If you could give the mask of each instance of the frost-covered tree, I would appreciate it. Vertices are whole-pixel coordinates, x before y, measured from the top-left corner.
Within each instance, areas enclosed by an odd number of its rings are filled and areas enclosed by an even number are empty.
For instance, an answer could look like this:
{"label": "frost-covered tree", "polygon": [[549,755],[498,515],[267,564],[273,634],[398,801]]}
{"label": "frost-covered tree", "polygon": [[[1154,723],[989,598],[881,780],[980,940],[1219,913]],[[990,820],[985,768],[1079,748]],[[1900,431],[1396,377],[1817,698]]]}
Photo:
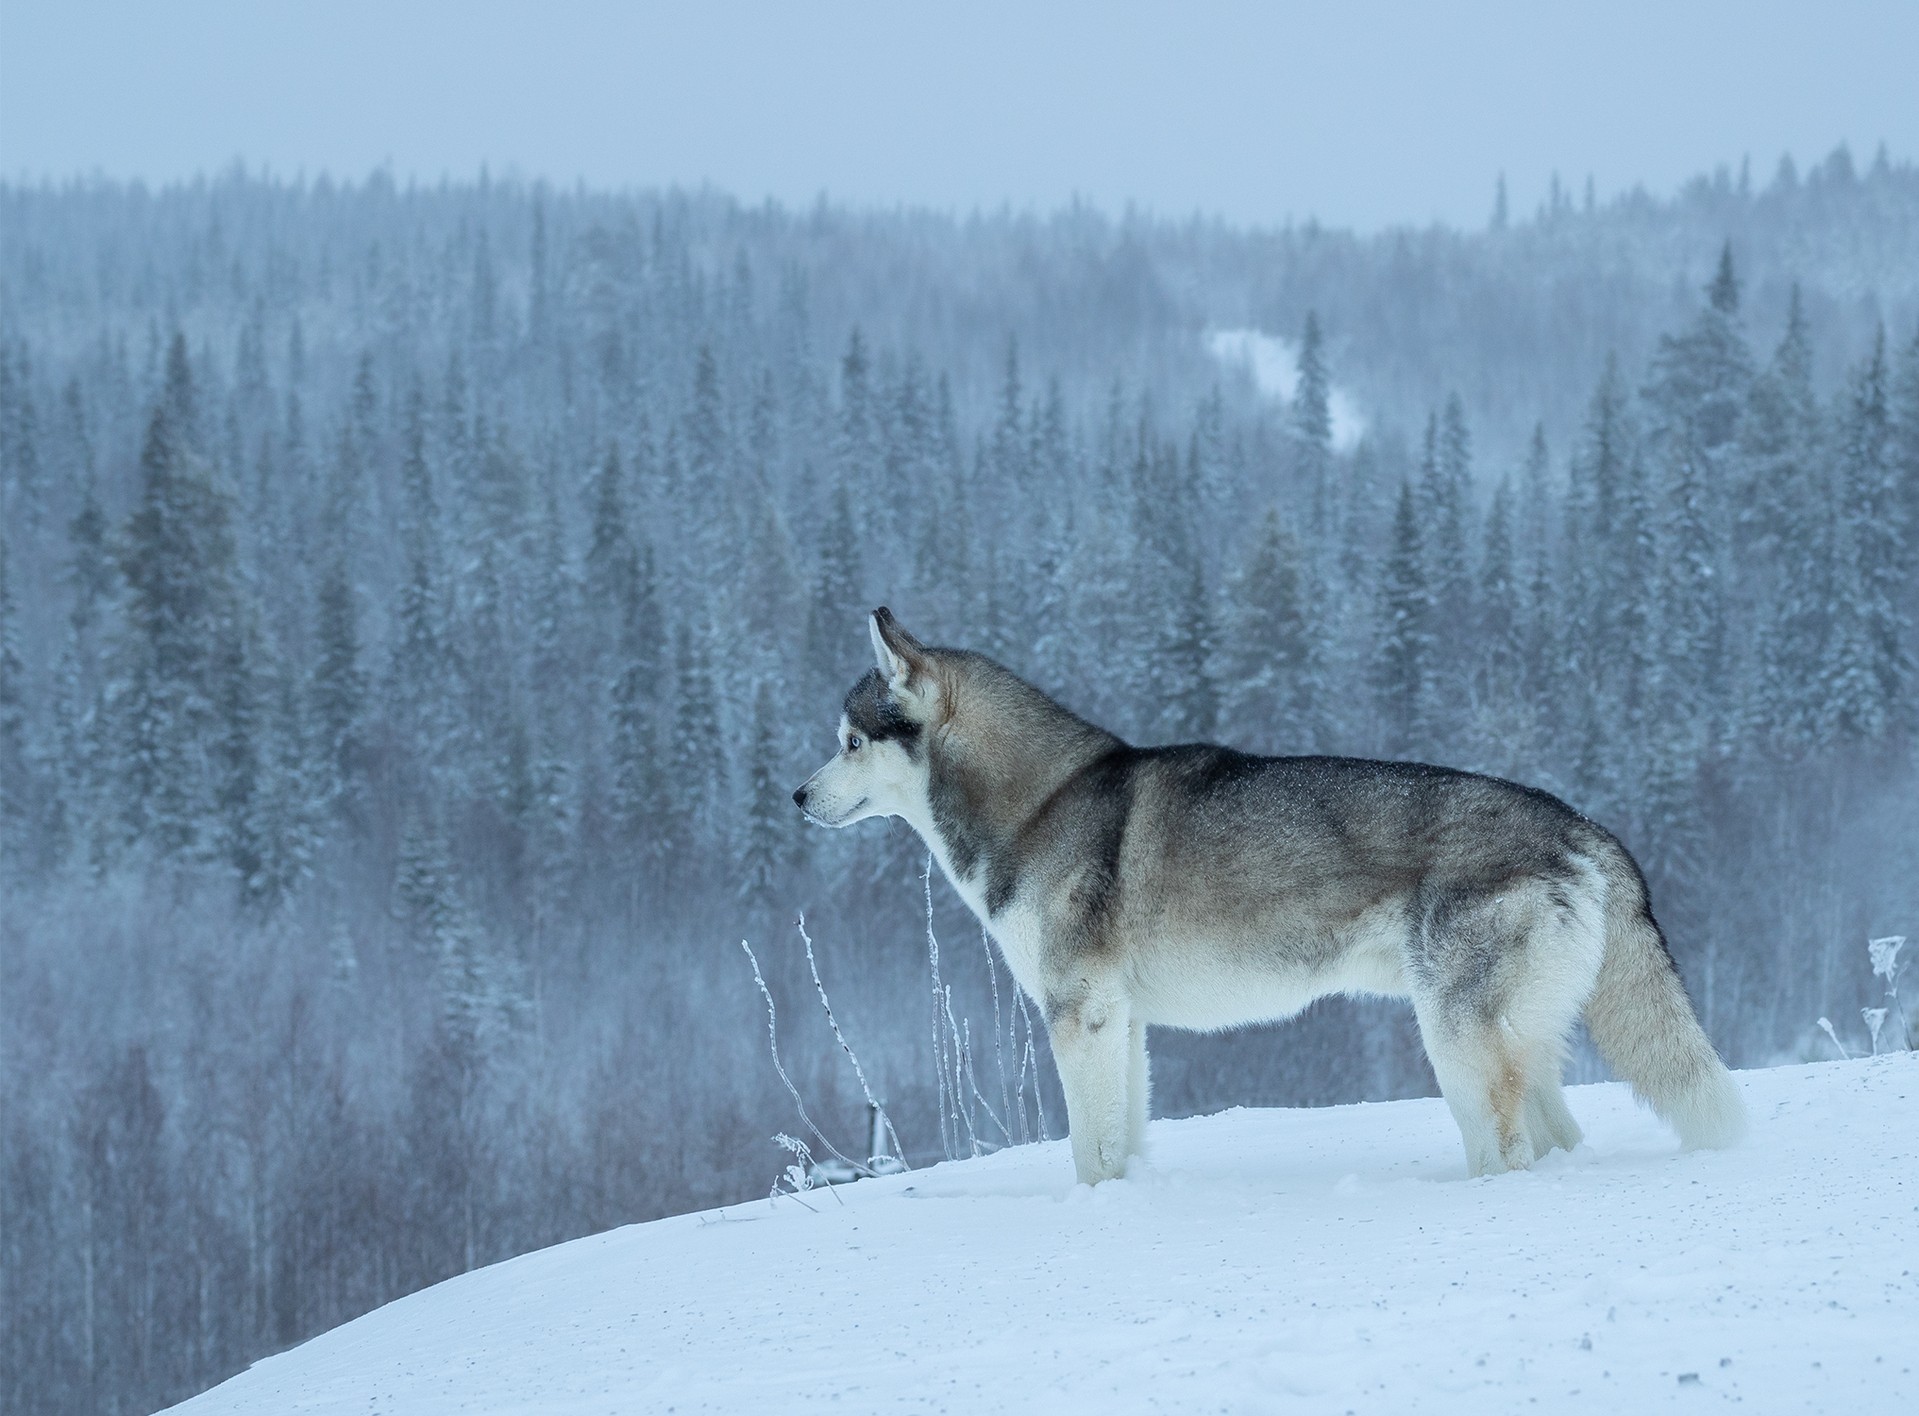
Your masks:
{"label": "frost-covered tree", "polygon": [[26,735],[25,669],[18,650],[17,616],[11,587],[6,536],[0,534],[0,869],[19,868],[36,848],[32,789]]}
{"label": "frost-covered tree", "polygon": [[1402,482],[1392,526],[1392,540],[1381,571],[1375,679],[1380,715],[1385,728],[1384,749],[1395,757],[1420,757],[1431,750],[1432,710],[1433,597],[1428,584],[1418,502],[1410,482]]}
{"label": "frost-covered tree", "polygon": [[1228,728],[1234,741],[1261,750],[1288,753],[1310,752],[1325,746],[1325,659],[1304,553],[1297,538],[1284,527],[1277,508],[1268,508],[1248,562],[1232,585],[1232,639],[1224,657]]}
{"label": "frost-covered tree", "polygon": [[1443,416],[1429,415],[1418,489],[1425,581],[1433,604],[1427,631],[1433,650],[1425,670],[1428,679],[1433,732],[1441,742],[1457,741],[1466,730],[1469,714],[1474,597],[1470,536],[1472,475],[1470,441],[1461,402],[1456,395],[1448,399]]}
{"label": "frost-covered tree", "polygon": [[753,735],[750,747],[748,789],[750,797],[739,853],[738,891],[742,901],[758,912],[777,904],[775,893],[791,855],[791,795],[779,776],[778,717],[772,686],[764,681],[757,687],[753,707]]}
{"label": "frost-covered tree", "polygon": [[9,521],[37,530],[44,518],[47,497],[30,357],[23,346],[0,342],[0,503]]}
{"label": "frost-covered tree", "polygon": [[1327,531],[1331,508],[1332,423],[1330,409],[1331,382],[1324,355],[1323,338],[1316,313],[1309,311],[1302,332],[1297,360],[1297,377],[1291,414],[1291,428],[1298,464],[1297,481],[1307,490],[1312,510],[1312,531],[1317,539]]}
{"label": "frost-covered tree", "polygon": [[1514,547],[1514,498],[1509,478],[1500,479],[1488,508],[1479,576],[1471,700],[1481,735],[1510,743],[1518,727],[1514,710],[1524,702],[1522,689],[1525,661],[1525,625],[1520,578]]}
{"label": "frost-covered tree", "polygon": [[424,394],[416,385],[409,394],[403,428],[401,530],[403,575],[393,616],[389,686],[394,715],[412,740],[436,756],[446,751],[451,734],[451,698],[455,685],[453,652],[449,642],[448,606],[439,500],[426,446],[427,433]]}
{"label": "frost-covered tree", "polygon": [[1217,724],[1218,694],[1212,675],[1213,626],[1205,578],[1190,518],[1194,495],[1193,464],[1173,446],[1142,436],[1135,460],[1132,491],[1133,571],[1139,577],[1131,608],[1134,625],[1133,652],[1141,656],[1135,672],[1146,687],[1145,730],[1156,741],[1177,741],[1210,735]]}
{"label": "frost-covered tree", "polygon": [[1767,368],[1755,380],[1745,427],[1744,461],[1749,470],[1746,494],[1735,506],[1735,534],[1768,574],[1754,579],[1761,596],[1758,661],[1747,703],[1753,728],[1775,749],[1811,749],[1828,741],[1827,715],[1819,697],[1805,691],[1820,675],[1838,566],[1834,558],[1837,518],[1827,470],[1824,421],[1814,386],[1809,330],[1795,289],[1784,335]]}
{"label": "frost-covered tree", "polygon": [[658,768],[657,720],[665,695],[662,676],[667,666],[666,632],[661,620],[651,553],[644,549],[627,563],[627,582],[618,588],[620,625],[614,672],[608,697],[608,807],[623,841],[649,851],[661,843],[655,829],[662,776]]}
{"label": "frost-covered tree", "polygon": [[363,721],[367,688],[361,657],[358,605],[345,554],[330,556],[322,571],[317,594],[314,636],[317,650],[309,690],[313,714],[321,741],[323,798],[350,814],[359,775],[364,769]]}
{"label": "frost-covered tree", "polygon": [[1820,680],[1835,731],[1842,740],[1873,741],[1910,722],[1913,711],[1906,700],[1913,673],[1905,606],[1910,575],[1904,505],[1893,449],[1883,331],[1866,362],[1853,374],[1839,419],[1839,470],[1830,625]]}
{"label": "frost-covered tree", "polygon": [[216,849],[215,823],[247,769],[247,617],[237,582],[229,498],[199,451],[197,402],[184,338],[176,334],[169,349],[163,392],[149,419],[142,452],[140,500],[120,540],[119,567],[127,587],[127,614],[116,685],[117,753],[123,772],[122,804],[128,829],[174,855]]}

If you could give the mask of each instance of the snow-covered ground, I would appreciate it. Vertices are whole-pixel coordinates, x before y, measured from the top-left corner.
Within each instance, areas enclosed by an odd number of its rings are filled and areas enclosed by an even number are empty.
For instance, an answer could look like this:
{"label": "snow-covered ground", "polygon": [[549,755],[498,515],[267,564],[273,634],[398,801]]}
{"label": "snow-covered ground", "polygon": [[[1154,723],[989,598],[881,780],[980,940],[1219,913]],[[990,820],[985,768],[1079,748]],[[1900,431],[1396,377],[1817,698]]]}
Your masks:
{"label": "snow-covered ground", "polygon": [[473,1272],[397,1302],[257,1366],[176,1411],[426,1416],[454,1412],[1278,1411],[1341,1412],[1636,1411],[1734,1402],[1752,1410],[1863,1413],[1919,1410],[1919,1053],[1737,1074],[1754,1119],[1752,1137],[1735,1152],[1678,1154],[1668,1133],[1614,1084],[1570,1092],[1587,1144],[1524,1173],[1468,1182],[1454,1125],[1437,1099],[1310,1110],[1244,1110],[1151,1126],[1152,1161],[1125,1181],[1076,1188],[1062,1143],[1033,1147],[808,1196],[635,1225]]}

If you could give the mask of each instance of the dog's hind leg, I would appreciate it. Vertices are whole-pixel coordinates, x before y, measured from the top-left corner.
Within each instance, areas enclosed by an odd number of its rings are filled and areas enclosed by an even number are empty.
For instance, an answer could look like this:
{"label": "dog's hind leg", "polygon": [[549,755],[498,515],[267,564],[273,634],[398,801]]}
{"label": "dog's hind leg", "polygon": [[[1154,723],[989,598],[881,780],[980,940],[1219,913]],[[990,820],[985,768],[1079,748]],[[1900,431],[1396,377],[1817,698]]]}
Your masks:
{"label": "dog's hind leg", "polygon": [[1556,1058],[1543,1059],[1530,1070],[1525,1102],[1526,1126],[1531,1135],[1535,1156],[1542,1156],[1555,1147],[1571,1152],[1582,1140],[1582,1132],[1566,1106],[1558,1075],[1559,1064]]}
{"label": "dog's hind leg", "polygon": [[1574,1151],[1583,1135],[1567,1108],[1561,1087],[1566,1044],[1579,1012],[1591,994],[1603,952],[1605,883],[1583,864],[1576,875],[1544,886],[1533,892],[1531,909],[1519,918],[1524,946],[1514,954],[1519,967],[1511,985],[1501,1021],[1524,1039],[1523,1067],[1527,1078],[1525,1116],[1537,1157],[1556,1147]]}
{"label": "dog's hind leg", "polygon": [[1126,1149],[1129,1156],[1143,1156],[1145,1152],[1145,1134],[1150,1113],[1150,1075],[1146,1041],[1146,1024],[1136,1016],[1132,1016],[1128,1025],[1130,1051],[1127,1094],[1127,1136]]}
{"label": "dog's hind leg", "polygon": [[[1070,1139],[1078,1181],[1091,1185],[1122,1174],[1128,1154],[1134,1108],[1131,1082],[1134,1070],[1134,1033],[1125,998],[1085,987],[1066,997],[1048,997],[1047,1006],[1050,1040],[1067,1106]],[[1143,1029],[1139,1048],[1140,1100],[1144,1100]]]}
{"label": "dog's hind leg", "polygon": [[1530,1167],[1535,1155],[1524,1114],[1527,1087],[1521,1059],[1499,1029],[1479,1018],[1455,1016],[1445,1000],[1415,993],[1414,1001],[1423,1041],[1443,1095],[1461,1131],[1470,1176],[1475,1177]]}
{"label": "dog's hind leg", "polygon": [[1560,1093],[1559,1078],[1565,1040],[1591,988],[1600,955],[1600,902],[1588,873],[1512,884],[1496,894],[1459,893],[1434,897],[1408,947],[1408,970],[1421,1031],[1443,1093],[1462,1131],[1470,1174],[1479,1175],[1526,1168],[1553,1146],[1575,1146],[1580,1136]]}

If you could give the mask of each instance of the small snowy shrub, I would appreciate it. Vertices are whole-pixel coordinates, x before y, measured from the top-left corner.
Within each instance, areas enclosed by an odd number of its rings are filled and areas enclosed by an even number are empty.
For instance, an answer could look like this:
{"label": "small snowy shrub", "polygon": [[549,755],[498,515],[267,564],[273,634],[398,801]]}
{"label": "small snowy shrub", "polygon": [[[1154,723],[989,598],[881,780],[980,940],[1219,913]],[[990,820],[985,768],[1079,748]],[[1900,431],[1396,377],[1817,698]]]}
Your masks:
{"label": "small snowy shrub", "polygon": [[[1868,946],[1869,957],[1875,977],[1885,980],[1886,1005],[1878,1008],[1861,1009],[1871,1035],[1873,1054],[1879,1053],[1881,1035],[1888,1017],[1895,1020],[1908,1050],[1914,1047],[1913,1028],[1899,998],[1897,980],[1904,967],[1899,957],[1908,937],[1900,935],[1870,940]],[[1892,1047],[1892,1040],[1887,1038],[1887,1047]]]}
{"label": "small snowy shrub", "polygon": [[[1871,1055],[1900,1046],[1910,1049],[1917,1047],[1913,1022],[1899,996],[1898,980],[1906,965],[1899,956],[1908,941],[1907,936],[1895,935],[1868,940],[1868,956],[1874,976],[1885,983],[1885,1002],[1878,1007],[1868,1006],[1860,1010],[1868,1035]],[[1841,1040],[1829,1018],[1822,1015],[1815,1023],[1844,1060],[1853,1055]]]}

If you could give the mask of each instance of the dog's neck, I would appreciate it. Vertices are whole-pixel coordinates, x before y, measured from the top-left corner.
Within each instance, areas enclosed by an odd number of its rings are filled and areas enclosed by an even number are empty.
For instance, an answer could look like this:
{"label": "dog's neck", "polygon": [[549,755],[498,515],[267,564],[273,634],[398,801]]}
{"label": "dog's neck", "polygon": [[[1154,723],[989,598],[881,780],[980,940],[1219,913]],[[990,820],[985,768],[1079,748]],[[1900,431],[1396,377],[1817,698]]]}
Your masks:
{"label": "dog's neck", "polygon": [[928,799],[919,819],[910,821],[933,850],[949,879],[987,924],[999,913],[1018,887],[1016,839],[1067,781],[1093,761],[1124,745],[1116,736],[1083,721],[1036,694],[1039,701],[1022,711],[984,724],[952,723],[928,735]]}

